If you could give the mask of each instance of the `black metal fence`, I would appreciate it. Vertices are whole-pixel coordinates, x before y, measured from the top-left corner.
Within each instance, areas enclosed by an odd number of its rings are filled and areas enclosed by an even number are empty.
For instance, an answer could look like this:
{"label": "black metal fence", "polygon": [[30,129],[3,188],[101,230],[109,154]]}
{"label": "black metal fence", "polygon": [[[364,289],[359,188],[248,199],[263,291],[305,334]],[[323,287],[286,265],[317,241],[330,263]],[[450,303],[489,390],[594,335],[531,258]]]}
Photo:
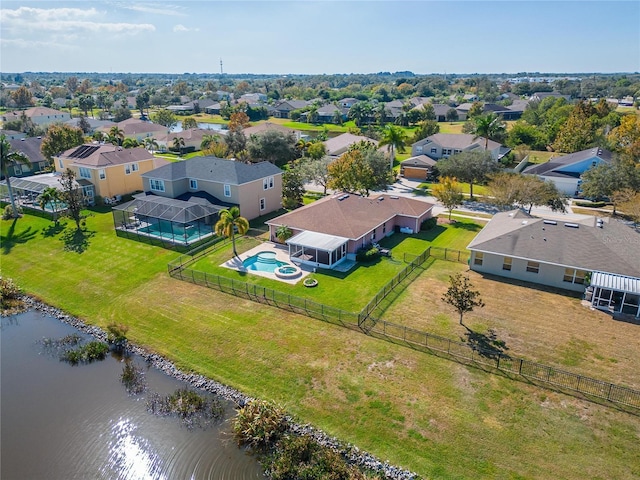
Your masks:
{"label": "black metal fence", "polygon": [[486,365],[507,373],[515,374],[529,380],[607,400],[607,401],[631,407],[640,408],[640,391],[599,380],[519,358],[512,357],[499,351],[475,348],[467,344],[385,321],[370,318],[367,324],[366,332],[370,335],[377,335],[399,340],[416,347],[447,354],[459,360]]}
{"label": "black metal fence", "polygon": [[603,399],[616,404],[640,408],[640,391],[569,372],[545,365],[509,356],[500,351],[484,349],[408,327],[375,318],[371,315],[384,299],[391,295],[400,285],[411,281],[411,273],[430,259],[434,258],[466,263],[469,254],[455,250],[431,247],[416,256],[405,255],[405,261],[410,259],[409,264],[381,289],[371,301],[358,313],[350,312],[258,285],[187,268],[189,264],[230,242],[219,238],[178,257],[168,265],[169,274],[175,278],[211,288],[242,298],[362,331],[368,335],[402,341],[416,348],[445,354],[459,362],[486,365],[499,371],[515,375],[540,384],[576,392]]}

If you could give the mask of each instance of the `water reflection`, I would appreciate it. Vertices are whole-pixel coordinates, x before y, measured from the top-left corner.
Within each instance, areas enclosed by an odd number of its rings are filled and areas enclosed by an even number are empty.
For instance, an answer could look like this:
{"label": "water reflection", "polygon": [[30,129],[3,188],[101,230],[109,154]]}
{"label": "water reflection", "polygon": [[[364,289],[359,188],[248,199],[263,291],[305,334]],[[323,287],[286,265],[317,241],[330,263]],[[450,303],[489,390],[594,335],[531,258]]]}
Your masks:
{"label": "water reflection", "polygon": [[[199,428],[187,429],[177,418],[153,416],[146,409],[146,394],[130,396],[119,379],[125,362],[112,357],[96,363],[74,367],[43,351],[42,338],[59,338],[78,332],[71,327],[34,312],[28,312],[15,317],[2,319],[0,341],[1,394],[0,443],[1,451],[0,476],[1,480],[46,479],[120,479],[124,480],[153,479],[260,479],[264,477],[256,460],[238,448],[233,441],[230,422],[224,420],[206,429]],[[152,368],[144,368],[149,392],[167,395],[186,385]],[[225,403],[225,418],[229,419],[233,412],[232,404]],[[133,357],[132,361],[147,365],[142,359]]]}

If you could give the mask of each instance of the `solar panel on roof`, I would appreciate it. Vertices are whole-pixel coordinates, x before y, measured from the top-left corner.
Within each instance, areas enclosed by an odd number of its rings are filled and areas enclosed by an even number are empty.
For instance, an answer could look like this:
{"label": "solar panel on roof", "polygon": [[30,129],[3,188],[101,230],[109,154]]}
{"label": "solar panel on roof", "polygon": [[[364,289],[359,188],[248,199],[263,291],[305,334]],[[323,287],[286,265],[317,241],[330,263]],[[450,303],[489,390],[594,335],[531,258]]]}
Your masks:
{"label": "solar panel on roof", "polygon": [[83,159],[88,157],[100,148],[99,146],[86,145],[81,146],[70,154],[69,157],[74,158],[78,158]]}

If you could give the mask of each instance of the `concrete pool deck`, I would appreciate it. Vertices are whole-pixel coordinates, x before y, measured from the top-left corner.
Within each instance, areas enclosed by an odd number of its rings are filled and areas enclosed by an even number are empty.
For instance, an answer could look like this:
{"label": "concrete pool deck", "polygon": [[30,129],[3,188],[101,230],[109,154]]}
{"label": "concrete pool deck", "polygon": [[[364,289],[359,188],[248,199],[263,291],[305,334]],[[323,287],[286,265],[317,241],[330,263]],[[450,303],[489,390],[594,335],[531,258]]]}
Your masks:
{"label": "concrete pool deck", "polygon": [[[313,268],[305,265],[299,265],[292,261],[289,257],[288,247],[277,245],[271,242],[266,242],[245,252],[236,257],[229,260],[220,265],[220,266],[253,275],[261,276],[267,278],[294,285],[302,280],[312,272]],[[276,260],[283,262],[296,267],[301,271],[301,275],[291,279],[277,277],[274,273],[255,270],[249,270],[243,266],[244,260],[262,252],[273,252],[276,256]]]}

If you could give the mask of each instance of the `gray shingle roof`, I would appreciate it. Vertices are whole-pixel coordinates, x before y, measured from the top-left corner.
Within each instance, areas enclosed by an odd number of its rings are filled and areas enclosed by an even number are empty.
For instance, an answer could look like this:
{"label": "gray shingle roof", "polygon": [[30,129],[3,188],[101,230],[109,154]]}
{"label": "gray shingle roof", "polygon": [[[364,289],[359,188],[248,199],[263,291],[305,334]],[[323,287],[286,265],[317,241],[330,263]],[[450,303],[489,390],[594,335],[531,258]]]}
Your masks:
{"label": "gray shingle roof", "polygon": [[531,166],[526,168],[522,173],[529,174],[564,177],[568,176],[575,177],[580,175],[576,174],[573,175],[560,172],[555,172],[556,169],[596,157],[608,163],[612,161],[612,154],[610,151],[597,148],[593,148],[550,159],[548,162]]}
{"label": "gray shingle roof", "polygon": [[604,220],[602,228],[597,227],[595,218],[575,223],[558,220],[550,221],[530,216],[520,210],[499,213],[482,229],[467,248],[476,251],[526,259],[592,271],[598,271],[640,277],[640,234],[617,220]]}
{"label": "gray shingle roof", "polygon": [[423,154],[417,156],[411,157],[401,162],[401,165],[407,167],[414,167],[429,168],[435,166],[438,162],[428,156]]}
{"label": "gray shingle roof", "polygon": [[150,178],[173,181],[185,178],[217,182],[234,185],[239,185],[282,173],[278,167],[269,162],[263,162],[252,164],[222,159],[212,156],[204,156],[202,157],[195,157],[188,160],[171,163],[142,174],[142,178]]}

